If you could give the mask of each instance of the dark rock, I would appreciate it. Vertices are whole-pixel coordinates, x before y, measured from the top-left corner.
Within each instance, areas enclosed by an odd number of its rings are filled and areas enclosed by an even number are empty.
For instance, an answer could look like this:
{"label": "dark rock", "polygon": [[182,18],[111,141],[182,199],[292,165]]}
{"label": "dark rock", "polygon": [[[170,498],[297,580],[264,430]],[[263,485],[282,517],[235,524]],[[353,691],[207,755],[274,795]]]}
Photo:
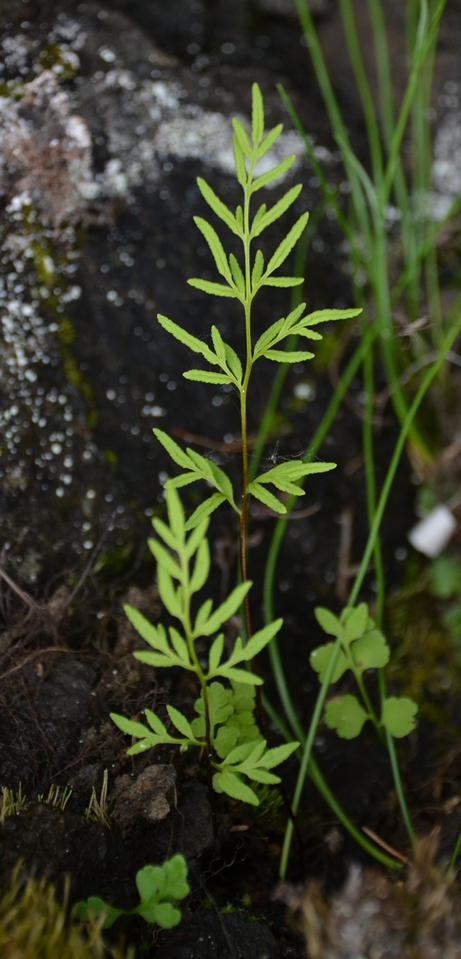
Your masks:
{"label": "dark rock", "polygon": [[116,794],[115,804],[112,814],[113,819],[120,827],[123,835],[127,835],[133,825],[141,819],[146,820],[150,823],[160,821],[166,818],[170,811],[170,805],[167,799],[167,794],[174,789],[176,774],[173,765],[158,764],[149,766],[133,781],[128,774],[119,777],[115,782]]}
{"label": "dark rock", "polygon": [[224,914],[220,912],[207,912],[198,910],[193,917],[183,917],[180,927],[172,933],[164,933],[159,937],[160,945],[156,955],[160,959],[278,959],[280,953],[276,941],[267,926],[257,922],[248,922],[244,914],[237,912]]}

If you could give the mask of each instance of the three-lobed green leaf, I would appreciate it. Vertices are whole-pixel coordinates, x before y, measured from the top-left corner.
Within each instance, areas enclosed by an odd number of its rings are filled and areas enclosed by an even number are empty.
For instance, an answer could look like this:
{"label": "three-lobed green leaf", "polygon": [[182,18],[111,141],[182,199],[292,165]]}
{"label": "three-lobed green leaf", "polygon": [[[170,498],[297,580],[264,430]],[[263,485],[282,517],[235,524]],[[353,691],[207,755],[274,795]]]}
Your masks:
{"label": "three-lobed green leaf", "polygon": [[130,910],[113,907],[99,897],[89,897],[87,901],[78,903],[76,913],[79,919],[86,921],[92,916],[98,917],[104,915],[103,929],[110,928],[121,915],[139,915],[148,923],[156,924],[168,930],[180,922],[181,914],[175,903],[185,898],[191,892],[187,879],[187,862],[181,854],[176,854],[160,866],[148,864],[136,873],[136,884],[140,898],[139,905]]}

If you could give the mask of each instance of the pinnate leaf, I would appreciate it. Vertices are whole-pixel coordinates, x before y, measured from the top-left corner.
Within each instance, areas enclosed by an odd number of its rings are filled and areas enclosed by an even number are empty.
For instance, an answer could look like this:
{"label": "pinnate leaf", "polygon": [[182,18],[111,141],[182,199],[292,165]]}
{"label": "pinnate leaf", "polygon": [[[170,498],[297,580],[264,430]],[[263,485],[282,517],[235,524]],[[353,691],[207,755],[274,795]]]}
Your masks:
{"label": "pinnate leaf", "polygon": [[171,576],[163,566],[158,566],[157,573],[159,594],[163,604],[171,615],[180,617],[182,609],[180,600],[173,583]]}
{"label": "pinnate leaf", "polygon": [[195,528],[207,517],[217,509],[221,503],[226,501],[226,497],[221,493],[214,493],[200,504],[192,514],[188,520],[185,527],[187,531]]}
{"label": "pinnate leaf", "polygon": [[264,129],[264,112],[263,101],[260,88],[256,82],[252,86],[252,134],[253,144],[257,145],[263,137]]}
{"label": "pinnate leaf", "polygon": [[249,158],[252,156],[252,149],[246,132],[241,122],[236,117],[232,121],[234,132],[234,136],[243,154]]}
{"label": "pinnate leaf", "polygon": [[213,642],[209,652],[208,663],[208,679],[215,675],[215,672],[220,663],[224,648],[224,634],[220,633]]}
{"label": "pinnate leaf", "polygon": [[228,208],[219,198],[205,180],[199,177],[197,181],[201,194],[211,208],[216,214],[237,236],[242,236],[234,216]]}
{"label": "pinnate leaf", "polygon": [[249,580],[236,586],[223,603],[218,606],[209,616],[207,621],[201,627],[201,635],[209,636],[216,632],[227,620],[237,612],[241,605],[252,584]]}
{"label": "pinnate leaf", "polygon": [[194,278],[187,281],[189,285],[205,293],[221,297],[236,298],[240,299],[238,292],[231,287],[211,281]]}
{"label": "pinnate leaf", "polygon": [[123,716],[115,713],[111,713],[110,717],[117,727],[124,733],[135,738],[144,738],[148,732],[148,731],[144,725],[136,721],[130,720]]}
{"label": "pinnate leaf", "polygon": [[287,512],[286,508],[280,500],[255,479],[249,484],[248,489],[251,494],[257,499],[270,509],[277,513],[282,514]]}
{"label": "pinnate leaf", "polygon": [[256,674],[249,670],[228,666],[225,664],[220,666],[216,674],[224,677],[239,684],[245,684],[253,686],[262,685],[263,681],[261,677],[257,676]]}
{"label": "pinnate leaf", "polygon": [[229,384],[230,385],[234,383],[234,378],[226,374],[217,373],[210,371],[204,371],[196,369],[183,372],[183,377],[191,381],[201,382],[219,385]]}
{"label": "pinnate leaf", "polygon": [[155,625],[151,623],[141,612],[130,605],[126,603],[124,610],[127,617],[141,637],[154,648],[166,653],[168,652],[168,645],[165,630],[161,624]]}
{"label": "pinnate leaf", "polygon": [[195,742],[195,738],[192,731],[190,724],[184,715],[177,709],[167,704],[167,711],[171,721],[176,728],[185,738]]}
{"label": "pinnate leaf", "polygon": [[281,363],[293,363],[302,362],[311,359],[315,355],[311,352],[303,351],[283,351],[269,350],[261,354],[266,358]]}
{"label": "pinnate leaf", "polygon": [[171,642],[178,659],[185,668],[193,668],[190,658],[189,650],[186,642],[184,639],[175,627],[170,627],[169,632]]}
{"label": "pinnate leaf", "polygon": [[190,469],[190,461],[186,452],[182,450],[180,446],[166,433],[158,428],[154,428],[153,432],[156,437],[163,446],[175,463],[183,468]]}
{"label": "pinnate leaf", "polygon": [[264,267],[264,256],[259,248],[256,253],[253,267],[251,279],[252,287],[256,287],[260,280],[263,273]]}
{"label": "pinnate leaf", "polygon": [[256,178],[253,182],[251,188],[251,192],[254,193],[269,183],[277,179],[289,170],[293,163],[295,158],[294,154],[287,157],[274,167]]}
{"label": "pinnate leaf", "polygon": [[304,278],[300,277],[269,277],[266,279],[264,279],[264,285],[268,286],[284,288],[299,286],[304,282]]}
{"label": "pinnate leaf", "polygon": [[[216,358],[205,342],[190,334],[181,327],[163,315],[158,314],[157,318],[161,326],[165,329],[177,339],[193,351],[202,354],[211,364],[216,363]],[[188,281],[193,285],[195,281]]]}
{"label": "pinnate leaf", "polygon": [[230,267],[222,244],[215,230],[207,221],[200,217],[194,217],[194,221],[196,225],[202,233],[206,240],[212,253],[218,271],[230,284],[232,279]]}
{"label": "pinnate leaf", "polygon": [[[272,639],[279,631],[283,624],[283,618],[278,618],[253,634],[241,651],[241,659],[249,661],[255,657],[269,644]],[[232,653],[229,661],[236,662],[233,658]]]}
{"label": "pinnate leaf", "polygon": [[181,578],[181,569],[177,562],[174,560],[173,556],[161,543],[154,539],[149,539],[149,547],[157,562],[157,566],[161,566],[174,578],[180,580]]}
{"label": "pinnate leaf", "polygon": [[273,207],[268,210],[256,225],[256,227],[253,221],[251,232],[251,237],[256,237],[268,226],[280,218],[297,198],[302,189],[302,185],[298,184],[289,190]]}
{"label": "pinnate leaf", "polygon": [[295,223],[285,238],[281,243],[269,261],[266,272],[268,276],[283,263],[304,231],[308,220],[308,213],[304,213]]}
{"label": "pinnate leaf", "polygon": [[363,311],[360,309],[324,309],[315,311],[307,317],[308,325],[312,326],[324,322],[352,318],[358,316]]}
{"label": "pinnate leaf", "polygon": [[208,577],[210,566],[210,555],[209,551],[208,540],[204,538],[199,547],[196,556],[193,572],[190,581],[190,589],[191,593],[198,592],[204,585]]}
{"label": "pinnate leaf", "polygon": [[242,801],[254,806],[259,805],[259,799],[253,790],[243,782],[240,776],[228,769],[223,769],[223,772],[218,772],[213,775],[213,787],[218,794],[223,792],[234,799]]}
{"label": "pinnate leaf", "polygon": [[[233,142],[234,161],[237,179],[242,188],[246,190],[247,180],[247,175],[245,163],[245,155],[234,131]],[[240,212],[242,207],[237,207],[236,212],[236,219],[238,224],[243,232],[243,212]]]}
{"label": "pinnate leaf", "polygon": [[268,133],[262,142],[257,151],[256,155],[258,160],[269,150],[279,137],[283,130],[283,125],[279,124]]}

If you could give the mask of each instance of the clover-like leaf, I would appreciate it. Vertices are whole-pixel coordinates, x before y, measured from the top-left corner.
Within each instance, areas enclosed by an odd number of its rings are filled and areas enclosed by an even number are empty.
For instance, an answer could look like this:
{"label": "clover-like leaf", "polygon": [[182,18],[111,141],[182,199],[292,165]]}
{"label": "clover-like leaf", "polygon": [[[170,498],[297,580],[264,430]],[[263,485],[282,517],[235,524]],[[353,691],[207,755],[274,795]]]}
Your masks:
{"label": "clover-like leaf", "polygon": [[[208,686],[207,693],[210,727],[211,735],[213,740],[215,727],[225,722],[233,713],[232,698],[232,691],[225,688],[220,682],[213,682]],[[192,721],[191,726],[194,735],[201,737],[205,736],[205,709],[203,697],[203,692],[194,705],[194,710],[198,713],[198,717]]]}
{"label": "clover-like leaf", "polygon": [[390,656],[390,650],[382,633],[377,629],[373,629],[368,631],[353,643],[351,650],[352,655],[357,672],[361,673],[366,669],[383,667],[388,663]]}
{"label": "clover-like leaf", "polygon": [[360,603],[356,608],[347,607],[343,610],[340,618],[343,627],[342,636],[342,641],[348,645],[353,641],[360,638],[364,633],[367,627],[368,619],[368,608],[366,603]]}
{"label": "clover-like leaf", "polygon": [[322,607],[317,607],[314,611],[315,618],[323,630],[327,634],[339,637],[342,632],[342,626],[338,617],[333,614],[330,610]]}
{"label": "clover-like leaf", "polygon": [[369,717],[355,696],[348,694],[343,696],[329,701],[326,706],[325,711],[325,721],[328,727],[335,730],[339,737],[348,740],[355,738],[359,735],[365,722]]}
{"label": "clover-like leaf", "polygon": [[[325,678],[332,659],[333,654],[336,649],[336,644],[331,642],[323,645],[313,650],[310,655],[309,660],[311,667],[318,673],[319,681],[323,682]],[[331,678],[331,683],[336,683],[350,667],[345,655],[340,648]]]}
{"label": "clover-like leaf", "polygon": [[175,901],[183,899],[190,891],[187,881],[187,864],[182,854],[176,854],[160,866],[148,865],[139,870],[136,876],[136,883],[141,900],[141,906],[152,899]]}
{"label": "clover-like leaf", "polygon": [[91,896],[84,902],[78,902],[76,909],[76,917],[82,921],[88,921],[93,917],[99,918],[104,915],[104,921],[101,929],[107,929],[111,927],[118,917],[127,914],[125,910],[111,906],[100,897],[95,896]]}
{"label": "clover-like leaf", "polygon": [[412,700],[406,697],[390,697],[385,699],[382,709],[381,722],[391,735],[396,738],[401,738],[409,734],[415,727],[416,723],[415,719],[418,709],[417,704]]}
{"label": "clover-like leaf", "polygon": [[87,921],[93,916],[105,916],[102,928],[107,930],[121,915],[140,915],[147,923],[154,923],[168,929],[178,924],[181,918],[180,910],[173,903],[184,898],[190,890],[187,880],[187,864],[182,854],[177,854],[160,866],[147,865],[136,873],[136,883],[140,897],[140,904],[132,910],[121,909],[111,906],[99,897],[91,897],[85,902],[79,902],[75,913],[80,920]]}

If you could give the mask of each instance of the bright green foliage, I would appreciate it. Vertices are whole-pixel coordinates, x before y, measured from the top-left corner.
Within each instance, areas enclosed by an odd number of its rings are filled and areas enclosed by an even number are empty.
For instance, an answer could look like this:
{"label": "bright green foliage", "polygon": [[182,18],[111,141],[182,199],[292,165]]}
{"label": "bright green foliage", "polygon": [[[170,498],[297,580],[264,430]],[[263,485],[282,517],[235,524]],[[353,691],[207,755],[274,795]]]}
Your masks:
{"label": "bright green foliage", "polygon": [[[152,520],[159,539],[150,539],[149,544],[157,562],[158,586],[161,600],[170,614],[179,621],[181,630],[171,625],[167,633],[162,624],[152,624],[136,609],[127,605],[124,612],[151,649],[134,653],[138,660],[155,667],[179,666],[196,674],[201,685],[201,694],[194,707],[198,717],[190,721],[177,709],[168,704],[169,729],[151,709],[145,709],[146,724],[112,713],[111,718],[122,731],[137,740],[128,751],[131,756],[162,744],[177,745],[182,750],[195,747],[205,751],[215,772],[213,783],[215,790],[257,805],[257,795],[242,781],[244,776],[259,782],[274,783],[280,778],[267,771],[285,760],[298,747],[297,742],[268,751],[255,723],[254,710],[254,686],[262,684],[261,678],[245,667],[271,640],[281,627],[282,620],[278,619],[255,633],[246,644],[238,636],[230,653],[224,652],[224,632],[218,632],[225,622],[238,611],[251,585],[250,581],[239,584],[216,609],[208,599],[199,608],[194,618],[191,614],[191,599],[206,583],[210,567],[210,556],[206,533],[209,519],[204,520],[189,533],[182,505],[175,487],[171,484],[166,490],[168,524],[159,519]],[[196,641],[212,637],[206,665],[202,665],[196,651]],[[227,679],[230,688],[214,680],[218,677]]]}
{"label": "bright green foliage", "polygon": [[286,509],[279,499],[265,488],[265,484],[271,483],[279,490],[288,494],[295,494],[302,495],[305,491],[295,482],[302,477],[311,474],[329,471],[336,466],[332,463],[314,463],[306,464],[295,460],[281,463],[255,478],[248,486],[249,492],[267,506],[279,513],[285,513]]}
{"label": "bright green foliage", "polygon": [[181,918],[181,913],[174,903],[185,898],[190,890],[187,881],[187,865],[184,857],[178,853],[161,865],[147,865],[137,872],[136,883],[140,898],[139,905],[131,910],[127,910],[111,906],[100,897],[92,896],[85,902],[80,902],[77,907],[76,914],[78,918],[85,921],[92,917],[106,916],[102,928],[109,928],[121,915],[140,916],[147,922],[168,929],[177,925]]}
{"label": "bright green foliage", "polygon": [[315,613],[317,620],[324,631],[336,638],[336,642],[331,642],[319,647],[310,654],[311,665],[323,683],[334,659],[334,664],[329,682],[336,683],[349,669],[353,674],[359,688],[362,703],[356,696],[349,694],[331,699],[325,709],[325,721],[329,728],[334,729],[341,738],[352,739],[359,735],[365,722],[370,719],[379,732],[385,728],[393,737],[400,738],[409,734],[414,729],[417,706],[412,700],[404,697],[388,697],[383,700],[380,718],[376,715],[363,683],[363,675],[366,670],[382,668],[389,662],[390,651],[384,636],[370,617],[365,602],[354,608],[345,608],[339,618],[325,608],[316,608]]}
{"label": "bright green foliage", "polygon": [[[251,308],[254,297],[263,286],[292,287],[303,283],[303,277],[273,276],[283,264],[304,231],[308,218],[307,212],[301,215],[265,265],[262,250],[252,251],[252,243],[268,227],[281,217],[300,195],[301,185],[292,186],[270,209],[263,202],[252,216],[250,210],[252,198],[262,188],[287,173],[295,157],[288,157],[271,169],[258,176],[257,165],[280,135],[283,126],[277,126],[264,137],[264,114],[262,97],[258,84],[253,84],[251,138],[240,121],[234,118],[234,153],[237,178],[243,192],[243,202],[234,212],[225,205],[202,178],[197,181],[203,197],[215,215],[242,241],[243,255],[241,264],[232,253],[228,256],[213,226],[200,216],[194,220],[208,244],[222,282],[194,279],[189,280],[190,285],[211,295],[233,298],[241,303],[245,316],[246,359],[243,364],[233,348],[225,342],[216,326],[211,327],[211,346],[163,315],[158,316],[159,323],[190,350],[200,355],[213,369],[191,369],[182,374],[188,379],[212,384],[233,386],[240,396],[244,460],[246,456],[246,409],[249,379],[254,363],[262,358],[281,363],[295,363],[311,359],[314,353],[302,350],[285,350],[286,340],[294,335],[313,341],[321,340],[321,334],[312,328],[324,322],[357,316],[360,310],[324,309],[305,315],[305,302],[270,326],[253,345],[251,334]],[[186,471],[166,484],[179,487],[201,479],[207,480],[216,490],[188,520],[190,529],[226,501],[240,514],[231,484],[221,469],[189,448],[186,453],[162,431],[154,430],[155,434],[175,462]],[[251,494],[277,513],[286,513],[286,508],[266,486],[270,484],[283,493],[303,495],[304,489],[295,482],[310,474],[334,469],[334,463],[309,464],[297,461],[271,469],[247,484],[245,463],[243,467],[243,500]]]}

